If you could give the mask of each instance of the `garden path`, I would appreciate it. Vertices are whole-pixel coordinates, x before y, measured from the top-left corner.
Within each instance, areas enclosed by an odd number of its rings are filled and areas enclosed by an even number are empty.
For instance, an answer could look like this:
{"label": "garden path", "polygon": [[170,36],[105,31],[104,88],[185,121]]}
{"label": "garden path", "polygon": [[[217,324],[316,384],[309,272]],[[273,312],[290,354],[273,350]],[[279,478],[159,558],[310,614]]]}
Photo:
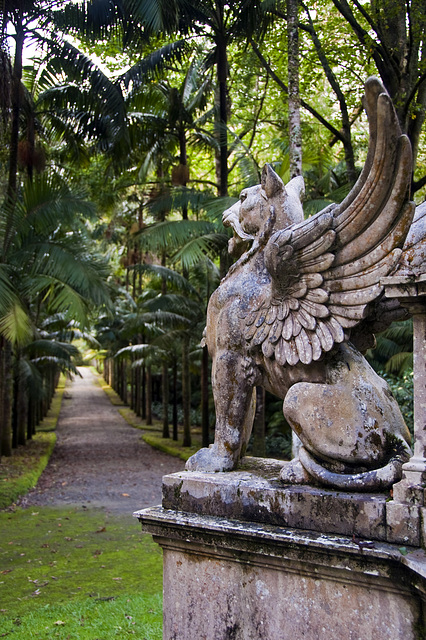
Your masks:
{"label": "garden path", "polygon": [[104,391],[97,385],[94,374],[87,368],[80,367],[81,378],[76,375],[71,385],[66,387],[57,428],[57,442],[51,458],[36,487],[21,500],[21,506],[63,506],[74,505],[87,507],[100,507],[114,513],[131,514],[138,509],[159,504],[161,500],[161,479],[163,475],[184,469],[184,462],[152,448],[141,439],[141,431],[130,426],[111,403]]}

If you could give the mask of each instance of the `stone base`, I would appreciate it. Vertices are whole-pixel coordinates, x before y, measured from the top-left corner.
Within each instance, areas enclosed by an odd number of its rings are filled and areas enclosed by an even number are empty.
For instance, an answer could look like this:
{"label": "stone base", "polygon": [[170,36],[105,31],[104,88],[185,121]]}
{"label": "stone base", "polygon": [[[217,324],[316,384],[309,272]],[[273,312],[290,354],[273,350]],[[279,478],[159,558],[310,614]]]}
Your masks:
{"label": "stone base", "polygon": [[342,640],[372,640],[379,637],[388,640],[418,640],[426,637],[426,628],[423,613],[426,602],[426,565],[424,553],[418,549],[400,549],[386,543],[363,544],[348,538],[187,513],[154,507],[136,513],[145,531],[152,533],[164,552],[164,640]]}
{"label": "stone base", "polygon": [[426,638],[426,555],[422,549],[408,546],[409,542],[420,545],[420,507],[394,503],[387,494],[353,494],[303,486],[284,486],[277,480],[281,462],[246,458],[240,471],[224,473],[181,472],[163,477],[163,505],[135,513],[145,531],[151,533],[164,550],[164,640],[366,640],[380,638],[388,640],[417,640]]}
{"label": "stone base", "polygon": [[423,542],[421,532],[421,510],[419,506],[398,504],[391,500],[390,494],[349,493],[304,485],[283,485],[278,479],[282,462],[269,459],[245,458],[239,470],[234,472],[215,473],[191,472],[183,471],[163,477],[163,507],[185,512],[229,518],[236,518],[240,520],[317,531],[324,533],[339,534],[406,545],[420,546]]}

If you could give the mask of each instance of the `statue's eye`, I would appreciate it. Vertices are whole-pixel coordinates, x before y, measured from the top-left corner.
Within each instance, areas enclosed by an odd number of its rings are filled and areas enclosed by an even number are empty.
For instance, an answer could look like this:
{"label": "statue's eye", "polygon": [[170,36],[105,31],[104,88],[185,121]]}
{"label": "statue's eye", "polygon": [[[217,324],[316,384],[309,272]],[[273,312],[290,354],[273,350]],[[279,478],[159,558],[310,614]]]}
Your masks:
{"label": "statue's eye", "polygon": [[240,195],[240,201],[241,203],[245,201],[247,198],[247,194],[243,192]]}

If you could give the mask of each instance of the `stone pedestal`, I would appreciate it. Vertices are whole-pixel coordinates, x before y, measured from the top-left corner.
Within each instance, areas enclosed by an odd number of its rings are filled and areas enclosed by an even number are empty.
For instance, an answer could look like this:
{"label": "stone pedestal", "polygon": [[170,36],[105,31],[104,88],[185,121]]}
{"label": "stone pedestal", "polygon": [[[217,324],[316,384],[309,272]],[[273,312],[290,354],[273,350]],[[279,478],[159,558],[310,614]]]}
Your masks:
{"label": "stone pedestal", "polygon": [[348,494],[304,487],[283,487],[278,481],[279,462],[245,458],[243,470],[227,473],[182,472],[163,477],[163,505],[136,512],[144,531],[151,533],[164,550],[164,640],[310,640],[373,639],[377,638],[415,640],[426,637],[426,625],[423,613],[426,609],[426,557],[422,549],[387,543],[386,495]]}

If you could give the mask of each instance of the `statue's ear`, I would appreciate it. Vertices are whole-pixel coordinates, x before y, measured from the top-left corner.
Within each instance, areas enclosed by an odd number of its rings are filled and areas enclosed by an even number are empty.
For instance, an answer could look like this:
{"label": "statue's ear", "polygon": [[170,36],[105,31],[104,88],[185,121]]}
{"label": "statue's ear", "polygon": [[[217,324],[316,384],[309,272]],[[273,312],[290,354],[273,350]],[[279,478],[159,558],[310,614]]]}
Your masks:
{"label": "statue's ear", "polygon": [[262,172],[261,181],[261,186],[269,199],[281,192],[285,191],[285,187],[283,182],[276,172],[275,172],[270,164],[265,164]]}

